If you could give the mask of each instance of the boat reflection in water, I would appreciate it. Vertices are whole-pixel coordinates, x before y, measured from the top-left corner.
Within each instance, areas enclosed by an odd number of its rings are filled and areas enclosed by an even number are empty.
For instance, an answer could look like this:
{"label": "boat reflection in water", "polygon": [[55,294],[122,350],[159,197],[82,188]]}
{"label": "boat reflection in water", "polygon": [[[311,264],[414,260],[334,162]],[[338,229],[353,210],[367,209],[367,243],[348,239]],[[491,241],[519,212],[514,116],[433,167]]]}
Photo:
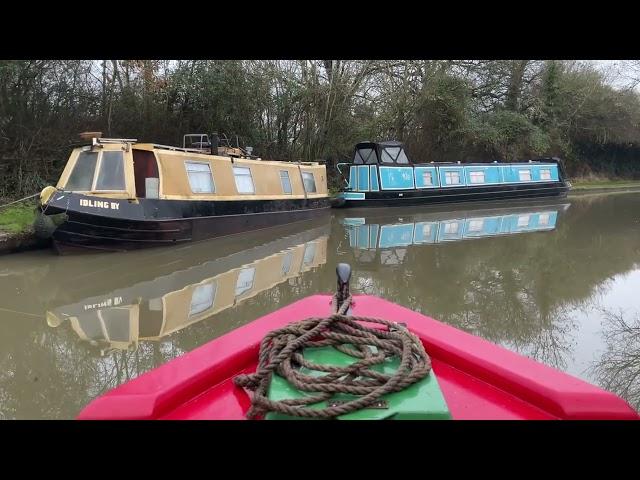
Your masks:
{"label": "boat reflection in water", "polygon": [[49,310],[46,315],[49,326],[57,327],[67,320],[80,338],[99,348],[102,356],[113,350],[136,350],[140,340],[158,341],[164,337],[231,307],[279,284],[326,263],[329,223],[322,226],[224,257],[209,261],[159,277],[145,280],[105,295],[91,297]]}
{"label": "boat reflection in water", "polygon": [[348,217],[341,220],[347,231],[349,242],[357,264],[362,265],[377,263],[384,265],[398,265],[403,263],[408,247],[412,245],[435,244],[524,233],[554,230],[560,213],[568,210],[569,204],[540,204],[507,208],[489,208],[440,212],[415,213],[404,216],[369,216],[365,218]]}

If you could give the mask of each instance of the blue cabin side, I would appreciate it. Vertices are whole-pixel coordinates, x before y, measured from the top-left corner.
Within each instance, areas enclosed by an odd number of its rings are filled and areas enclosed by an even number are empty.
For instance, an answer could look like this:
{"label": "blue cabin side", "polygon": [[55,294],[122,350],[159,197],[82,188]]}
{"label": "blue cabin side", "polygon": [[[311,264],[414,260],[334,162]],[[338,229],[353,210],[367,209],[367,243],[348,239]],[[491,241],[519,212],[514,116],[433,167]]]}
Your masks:
{"label": "blue cabin side", "polygon": [[[368,192],[434,189],[451,189],[466,187],[534,183],[549,183],[561,181],[561,174],[558,163],[546,162],[511,163],[453,164],[449,163],[411,164],[400,142],[384,142],[378,143],[364,142],[357,145],[353,162],[350,166],[348,192]],[[353,196],[351,198],[356,199],[365,197]]]}
{"label": "blue cabin side", "polygon": [[560,181],[558,165],[551,163],[516,163],[518,164],[481,165],[475,164],[461,165],[424,166],[420,165],[399,167],[381,165],[351,166],[348,189],[353,192],[361,192],[395,190],[412,190],[482,186],[492,185],[555,182]]}

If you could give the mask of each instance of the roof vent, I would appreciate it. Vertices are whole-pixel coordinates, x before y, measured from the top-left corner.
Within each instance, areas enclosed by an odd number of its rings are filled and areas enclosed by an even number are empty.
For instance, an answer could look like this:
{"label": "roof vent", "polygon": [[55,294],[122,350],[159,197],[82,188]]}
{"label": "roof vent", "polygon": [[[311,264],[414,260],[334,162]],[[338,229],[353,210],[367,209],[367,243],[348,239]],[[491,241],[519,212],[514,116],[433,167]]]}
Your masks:
{"label": "roof vent", "polygon": [[102,136],[102,132],[83,132],[79,134],[79,135],[82,140],[90,140],[93,138],[101,138]]}

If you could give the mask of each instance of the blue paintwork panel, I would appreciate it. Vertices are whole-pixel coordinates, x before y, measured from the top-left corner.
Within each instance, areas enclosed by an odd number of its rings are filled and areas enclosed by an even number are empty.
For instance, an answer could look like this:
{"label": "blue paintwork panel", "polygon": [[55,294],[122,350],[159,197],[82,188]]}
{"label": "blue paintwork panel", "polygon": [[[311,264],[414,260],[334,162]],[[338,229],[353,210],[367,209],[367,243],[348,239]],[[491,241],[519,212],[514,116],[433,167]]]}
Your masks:
{"label": "blue paintwork panel", "polygon": [[405,189],[413,189],[414,187],[413,167],[387,167],[381,166],[379,168],[381,184],[381,188],[384,190]]}
{"label": "blue paintwork panel", "polygon": [[349,236],[350,246],[354,248],[369,248],[369,231],[370,225],[364,224],[366,225],[361,225],[355,226],[349,229]]}
{"label": "blue paintwork panel", "polygon": [[349,187],[352,191],[357,189],[356,176],[357,170],[355,166],[351,166],[350,168],[349,183]]}
{"label": "blue paintwork panel", "polygon": [[379,224],[370,224],[369,237],[369,248],[375,248],[377,244],[378,233],[379,229]]}
{"label": "blue paintwork panel", "polygon": [[349,225],[348,231],[350,247],[354,248],[365,249],[376,248],[378,232],[381,227],[377,224],[355,224],[355,222],[344,222]]}
{"label": "blue paintwork panel", "polygon": [[414,236],[414,244],[435,243],[437,239],[438,227],[438,222],[419,222],[415,223]]}
{"label": "blue paintwork panel", "polygon": [[340,192],[338,195],[339,198],[343,198],[347,200],[365,200],[365,193],[353,192]]}
{"label": "blue paintwork panel", "polygon": [[413,240],[413,231],[414,223],[409,224],[389,225],[385,225],[381,227],[379,246],[381,248],[396,246],[404,246],[412,244]]}
{"label": "blue paintwork panel", "polygon": [[377,171],[377,166],[373,165],[374,166],[370,166],[370,187],[371,191],[379,191],[379,187]]}
{"label": "blue paintwork panel", "polygon": [[366,221],[365,218],[346,218],[342,220],[343,225],[349,226],[353,226],[364,225]]}
{"label": "blue paintwork panel", "polygon": [[358,191],[369,191],[369,166],[358,166],[357,169]]}
{"label": "blue paintwork panel", "polygon": [[[415,179],[415,184],[416,188],[435,188],[439,186],[438,177],[436,167],[415,167],[414,171]],[[431,173],[431,182],[426,184],[425,180],[425,172]]]}
{"label": "blue paintwork panel", "polygon": [[[466,182],[465,181],[464,167],[460,166],[461,167],[438,167],[439,174],[440,184],[443,188],[452,188],[456,187],[465,186]],[[458,173],[460,184],[446,184],[446,176],[447,178],[446,172],[456,172]]]}

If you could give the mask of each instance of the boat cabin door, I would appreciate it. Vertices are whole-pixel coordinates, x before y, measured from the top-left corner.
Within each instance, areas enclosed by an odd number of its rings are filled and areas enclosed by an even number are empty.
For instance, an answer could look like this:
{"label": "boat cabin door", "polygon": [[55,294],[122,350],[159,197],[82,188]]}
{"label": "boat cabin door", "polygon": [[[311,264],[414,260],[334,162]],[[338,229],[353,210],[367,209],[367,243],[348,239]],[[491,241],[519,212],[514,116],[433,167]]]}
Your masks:
{"label": "boat cabin door", "polygon": [[134,174],[135,178],[136,198],[146,198],[155,199],[159,198],[159,176],[158,165],[154,151],[133,149]]}
{"label": "boat cabin door", "polygon": [[362,192],[373,191],[379,191],[377,156],[375,146],[370,148],[356,148],[353,163],[350,170],[349,188],[353,191],[358,191]]}

